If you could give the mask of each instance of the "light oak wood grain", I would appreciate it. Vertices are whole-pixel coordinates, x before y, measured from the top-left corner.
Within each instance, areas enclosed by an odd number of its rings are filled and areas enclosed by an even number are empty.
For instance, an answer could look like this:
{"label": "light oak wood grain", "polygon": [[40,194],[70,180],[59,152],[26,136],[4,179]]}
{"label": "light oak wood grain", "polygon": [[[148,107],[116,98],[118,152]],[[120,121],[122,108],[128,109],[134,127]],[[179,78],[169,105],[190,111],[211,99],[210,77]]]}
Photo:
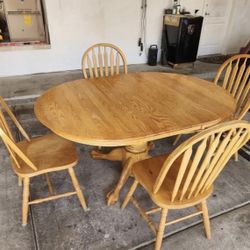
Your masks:
{"label": "light oak wood grain", "polygon": [[[19,178],[19,184],[23,183],[23,194],[22,217],[22,224],[26,226],[28,217],[28,209],[29,205],[39,203],[73,195],[77,195],[81,204],[84,209],[87,209],[86,203],[78,182],[73,169],[78,163],[78,158],[76,148],[74,144],[54,134],[49,134],[34,138],[30,138],[16,118],[1,96],[0,98],[0,135],[9,153],[13,169]],[[64,170],[68,170],[70,176],[74,187],[75,191],[56,195],[51,183],[48,173],[54,172]],[[30,196],[29,186],[31,177],[37,176],[44,174],[49,188],[50,196],[45,198],[37,199],[31,201],[29,200]],[[4,115],[3,110],[10,117],[25,139],[17,143],[14,137]]]}
{"label": "light oak wood grain", "polygon": [[[241,54],[232,57],[225,61],[219,68],[214,81],[216,85],[220,86],[235,99],[236,106],[231,117],[226,120],[239,120],[243,119],[245,115],[250,108],[250,55],[246,54]],[[182,135],[178,135],[172,145],[176,145]],[[235,155],[235,160],[238,161],[238,152]]]}
{"label": "light oak wood grain", "polygon": [[[92,46],[86,50],[82,58],[82,69],[84,78],[86,79],[90,78],[109,77],[121,74],[119,73],[127,74],[127,63],[125,55],[120,48],[115,45],[108,43],[99,43]],[[99,150],[101,149],[101,146],[98,146]],[[121,66],[121,71],[120,69]]]}
{"label": "light oak wood grain", "polygon": [[235,109],[235,102],[233,98],[221,88],[207,81],[192,77],[182,75],[161,73],[133,73],[131,74],[116,76],[109,78],[103,78],[73,81],[60,85],[49,90],[40,97],[38,99],[35,104],[35,113],[40,122],[57,134],[69,140],[85,144],[100,146],[121,146],[137,144],[141,142],[146,142],[178,134],[187,131],[192,131],[210,126],[230,117]]}
{"label": "light oak wood grain", "polygon": [[210,126],[230,117],[235,109],[235,100],[221,88],[209,82],[195,78],[181,75],[160,73],[135,73],[107,78],[101,78],[75,81],[63,84],[51,89],[38,99],[35,105],[35,114],[42,123],[58,135],[70,140],[85,144],[97,146],[126,146],[117,148],[107,154],[94,150],[90,154],[95,159],[103,159],[123,162],[122,174],[116,186],[107,196],[108,205],[114,204],[117,200],[121,189],[131,173],[131,167],[135,162],[149,157],[148,152],[152,146],[149,141],[174,135],[184,132],[189,132]]}
{"label": "light oak wood grain", "polygon": [[[127,194],[121,207],[124,209],[130,200],[135,206],[155,234],[155,225],[148,215],[161,210],[161,218],[157,233],[155,248],[156,250],[160,249],[165,226],[167,226],[198,215],[203,216],[205,230],[207,238],[210,239],[211,235],[210,223],[206,201],[213,191],[213,184],[232,156],[236,152],[250,140],[250,123],[246,121],[232,121],[223,123],[203,131],[190,138],[168,154],[157,156],[141,161],[136,162],[132,167],[132,173],[135,179],[130,189]],[[154,208],[145,212],[133,195],[139,185],[141,185],[149,195],[152,200],[160,209]],[[169,210],[187,208],[194,205],[199,211],[166,223],[166,217]]]}

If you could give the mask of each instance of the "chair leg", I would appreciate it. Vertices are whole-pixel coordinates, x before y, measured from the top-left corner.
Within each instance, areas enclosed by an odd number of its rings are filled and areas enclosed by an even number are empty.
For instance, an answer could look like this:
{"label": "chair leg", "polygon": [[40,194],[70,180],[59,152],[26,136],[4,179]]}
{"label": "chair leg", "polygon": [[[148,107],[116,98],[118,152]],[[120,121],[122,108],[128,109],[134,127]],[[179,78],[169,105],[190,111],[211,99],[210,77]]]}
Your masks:
{"label": "chair leg", "polygon": [[207,204],[206,205],[206,200],[204,200],[203,202],[202,200],[201,207],[202,205],[203,218],[205,230],[206,236],[209,239],[211,239],[211,232],[210,223],[208,211]]}
{"label": "chair leg", "polygon": [[138,184],[138,181],[136,180],[135,179],[133,183],[130,188],[130,189],[127,194],[121,206],[121,209],[124,209],[127,205],[136,189]]}
{"label": "chair leg", "polygon": [[182,135],[180,133],[176,138],[173,143],[173,146],[175,146],[180,139]]}
{"label": "chair leg", "polygon": [[234,160],[237,162],[239,159],[239,155],[237,151],[234,155]]}
{"label": "chair leg", "polygon": [[155,247],[155,250],[159,250],[161,249],[162,241],[164,233],[166,220],[167,215],[168,211],[168,209],[164,208],[163,208],[161,213],[161,217],[158,230],[157,235]]}
{"label": "chair leg", "polygon": [[22,177],[18,176],[18,186],[22,186]]}
{"label": "chair leg", "polygon": [[55,191],[51,182],[51,180],[48,173],[46,173],[45,176],[46,181],[48,186],[48,188],[50,195],[56,194],[55,193]]}
{"label": "chair leg", "polygon": [[29,187],[30,179],[26,177],[23,180],[23,195],[22,212],[22,225],[25,226],[27,225],[28,213],[29,203],[28,205],[29,199]]}
{"label": "chair leg", "polygon": [[80,202],[84,210],[87,210],[87,207],[86,202],[80,187],[74,171],[73,168],[69,168],[68,170],[70,177],[71,175],[72,183],[75,189]]}

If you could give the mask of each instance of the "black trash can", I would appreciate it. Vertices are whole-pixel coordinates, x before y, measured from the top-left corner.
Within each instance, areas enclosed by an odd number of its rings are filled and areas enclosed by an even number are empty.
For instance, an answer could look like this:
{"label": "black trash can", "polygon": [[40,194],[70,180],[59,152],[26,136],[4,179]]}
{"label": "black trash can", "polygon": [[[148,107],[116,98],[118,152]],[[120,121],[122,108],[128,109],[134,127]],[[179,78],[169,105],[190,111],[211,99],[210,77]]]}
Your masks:
{"label": "black trash can", "polygon": [[157,45],[151,45],[148,52],[148,65],[152,66],[156,66],[157,65],[157,61],[158,49]]}

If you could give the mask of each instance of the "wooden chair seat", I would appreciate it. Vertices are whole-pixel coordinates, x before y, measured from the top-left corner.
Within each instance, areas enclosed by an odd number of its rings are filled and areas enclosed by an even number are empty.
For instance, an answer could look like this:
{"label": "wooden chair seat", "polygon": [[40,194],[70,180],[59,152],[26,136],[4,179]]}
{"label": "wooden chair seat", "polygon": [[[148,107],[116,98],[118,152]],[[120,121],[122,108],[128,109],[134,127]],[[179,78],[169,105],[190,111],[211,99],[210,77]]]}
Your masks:
{"label": "wooden chair seat", "polygon": [[[160,156],[154,157],[138,162],[133,165],[133,174],[137,180],[145,189],[148,193],[155,204],[161,207],[174,208],[183,208],[188,207],[192,204],[193,205],[200,203],[201,199],[205,199],[212,193],[213,189],[212,187],[208,189],[204,194],[198,195],[191,200],[186,200],[179,201],[178,197],[180,197],[183,189],[182,185],[178,190],[177,199],[173,202],[171,202],[172,193],[175,183],[175,181],[178,175],[180,166],[182,161],[182,157],[180,157],[173,163],[173,167],[170,169],[168,174],[164,180],[162,185],[158,192],[154,194],[153,190],[156,180],[159,175],[163,165],[166,159],[168,158],[169,154],[165,154]],[[188,165],[187,170],[192,164],[191,160]],[[190,187],[192,185],[192,181],[191,183]]]}
{"label": "wooden chair seat", "polygon": [[24,177],[30,177],[39,175],[50,172],[59,171],[73,167],[78,163],[78,158],[76,149],[75,145],[71,142],[64,139],[54,134],[48,134],[43,136],[30,139],[30,142],[26,141],[22,141],[17,143],[17,145],[22,152],[32,161],[37,168],[37,170],[32,169],[23,161],[19,159],[20,167],[19,169],[13,161],[14,170],[19,176]]}

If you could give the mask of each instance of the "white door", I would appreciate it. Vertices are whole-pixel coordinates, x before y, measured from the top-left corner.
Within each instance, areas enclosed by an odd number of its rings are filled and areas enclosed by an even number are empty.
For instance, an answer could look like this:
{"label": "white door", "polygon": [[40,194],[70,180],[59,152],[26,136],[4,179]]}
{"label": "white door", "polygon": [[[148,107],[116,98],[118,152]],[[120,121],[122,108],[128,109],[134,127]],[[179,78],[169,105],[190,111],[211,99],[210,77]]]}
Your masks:
{"label": "white door", "polygon": [[225,50],[223,46],[227,29],[229,17],[231,11],[232,5],[232,0],[204,0],[203,11],[202,15],[204,16],[203,26],[201,36],[198,54],[199,55],[219,54],[223,54]]}

